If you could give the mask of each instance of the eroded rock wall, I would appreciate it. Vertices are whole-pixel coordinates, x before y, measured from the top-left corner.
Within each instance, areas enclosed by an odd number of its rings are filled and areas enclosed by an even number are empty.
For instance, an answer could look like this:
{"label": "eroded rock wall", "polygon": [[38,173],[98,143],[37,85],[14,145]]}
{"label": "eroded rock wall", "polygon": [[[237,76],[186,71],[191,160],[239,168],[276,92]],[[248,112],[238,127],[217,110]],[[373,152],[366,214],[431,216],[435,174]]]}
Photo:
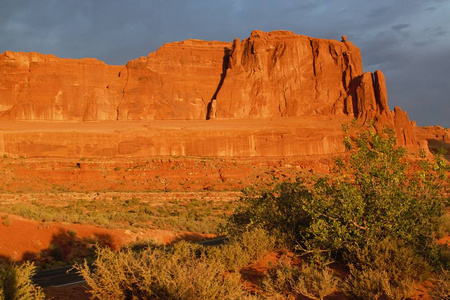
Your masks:
{"label": "eroded rock wall", "polygon": [[217,98],[217,110],[216,115],[221,118],[262,118],[284,116],[319,115],[342,114],[347,113],[346,106],[349,88],[353,79],[362,74],[362,65],[360,51],[351,42],[317,39],[299,35],[284,31],[271,32],[253,31],[250,37],[241,42],[237,38],[233,43],[226,78]]}
{"label": "eroded rock wall", "polygon": [[58,121],[77,120],[103,120],[116,118],[117,112],[117,106],[120,100],[118,94],[109,92],[105,87],[116,78],[122,66],[110,66],[94,59],[61,59],[51,55],[44,55],[37,53],[26,53],[6,52],[0,55],[0,114],[3,119],[26,120],[54,120]]}
{"label": "eroded rock wall", "polygon": [[344,37],[340,41],[311,38],[286,31],[263,32],[253,31],[250,37],[242,41],[235,39],[233,43],[190,40],[165,44],[158,50],[144,57],[128,62],[126,66],[110,66],[94,59],[60,59],[48,54],[7,52],[0,55],[0,118],[14,120],[85,121],[116,120],[193,120],[220,119],[266,119],[275,117],[332,116],[340,115],[354,117],[364,122],[373,122],[376,128],[387,126],[394,127],[398,136],[399,144],[415,147],[419,144],[412,124],[409,120],[407,114],[398,108],[391,112],[388,107],[385,79],[380,70],[373,73],[363,73],[360,50]]}

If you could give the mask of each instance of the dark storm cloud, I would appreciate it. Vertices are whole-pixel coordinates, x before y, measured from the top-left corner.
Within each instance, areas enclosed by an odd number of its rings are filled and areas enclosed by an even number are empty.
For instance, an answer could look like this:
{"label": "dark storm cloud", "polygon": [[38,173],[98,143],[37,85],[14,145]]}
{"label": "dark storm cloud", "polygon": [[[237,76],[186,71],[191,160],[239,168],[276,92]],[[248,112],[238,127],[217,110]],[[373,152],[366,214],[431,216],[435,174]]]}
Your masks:
{"label": "dark storm cloud", "polygon": [[397,31],[410,27],[410,24],[398,24],[390,27],[394,30]]}
{"label": "dark storm cloud", "polygon": [[374,17],[378,18],[381,15],[385,14],[390,8],[390,6],[383,6],[385,7],[380,7],[372,10],[368,13],[365,15],[368,17]]}
{"label": "dark storm cloud", "polygon": [[450,27],[450,2],[446,0],[386,0],[372,1],[346,0],[341,1],[233,0],[223,1],[201,0],[136,0],[130,1],[94,0],[64,0],[4,0],[0,10],[0,53],[7,50],[51,53],[61,57],[94,57],[111,64],[125,64],[127,61],[154,51],[164,43],[191,38],[210,40],[232,41],[235,37],[246,38],[253,29],[269,31],[282,29],[313,37],[339,39],[344,35],[361,49],[365,72],[380,69],[386,74],[390,107],[399,106],[408,111],[411,119],[417,120],[419,125],[439,124],[450,128],[450,87],[448,83],[450,43],[449,33]]}

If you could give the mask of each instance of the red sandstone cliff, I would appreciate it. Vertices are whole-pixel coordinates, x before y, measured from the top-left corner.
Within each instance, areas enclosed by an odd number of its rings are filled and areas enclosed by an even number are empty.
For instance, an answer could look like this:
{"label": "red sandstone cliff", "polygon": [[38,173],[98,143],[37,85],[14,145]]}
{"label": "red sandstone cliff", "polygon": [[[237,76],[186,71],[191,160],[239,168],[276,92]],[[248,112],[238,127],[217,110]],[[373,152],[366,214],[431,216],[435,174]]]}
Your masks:
{"label": "red sandstone cliff", "polygon": [[387,125],[395,128],[400,144],[417,147],[418,143],[414,129],[406,113],[397,108],[393,111],[389,110],[384,76],[379,70],[374,73],[363,73],[360,50],[343,37],[342,41],[316,39],[284,31],[265,32],[253,31],[250,37],[242,41],[236,39],[233,43],[190,40],[166,44],[155,52],[130,62],[125,66],[110,66],[94,59],[60,59],[51,55],[7,52],[0,55],[0,118],[14,120],[73,120],[77,121],[158,119],[162,120],[249,119],[261,119],[274,117],[321,116],[348,115],[364,122],[373,121],[377,128]]}
{"label": "red sandstone cliff", "polygon": [[112,119],[116,117],[117,104],[120,99],[117,94],[108,93],[105,88],[117,75],[122,67],[118,66],[109,66],[95,59],[61,59],[51,55],[44,55],[36,53],[24,53],[6,52],[0,55],[0,114],[2,118],[20,120],[93,120]]}

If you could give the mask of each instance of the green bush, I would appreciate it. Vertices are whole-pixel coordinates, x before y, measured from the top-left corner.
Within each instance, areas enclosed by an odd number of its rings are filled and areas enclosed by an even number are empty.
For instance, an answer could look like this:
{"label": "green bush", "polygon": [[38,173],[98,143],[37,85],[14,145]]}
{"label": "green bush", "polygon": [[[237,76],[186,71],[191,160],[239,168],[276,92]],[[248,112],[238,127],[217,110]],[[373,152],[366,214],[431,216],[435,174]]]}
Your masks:
{"label": "green bush", "polygon": [[45,299],[45,295],[41,289],[33,284],[31,279],[35,272],[35,266],[31,263],[27,262],[21,265],[11,266],[0,266],[0,299],[13,300],[38,300]]}
{"label": "green bush", "polygon": [[304,186],[302,181],[298,180],[294,183],[284,182],[278,185],[272,191],[264,191],[259,195],[252,189],[248,189],[244,190],[243,206],[238,207],[230,217],[227,224],[226,229],[231,235],[238,235],[250,228],[256,227],[260,227],[265,229],[281,240],[294,244],[304,239],[304,234],[311,225],[312,220],[305,208],[307,204],[313,201],[313,195],[306,186]]}
{"label": "green bush", "polygon": [[335,168],[332,176],[319,178],[308,185],[300,179],[292,183],[282,183],[274,189],[255,196],[251,194],[244,198],[244,205],[236,210],[230,219],[227,228],[230,232],[239,232],[255,226],[259,226],[308,252],[317,252],[336,260],[352,263],[352,254],[355,250],[374,245],[387,238],[404,242],[412,247],[423,256],[432,259],[434,236],[438,229],[445,202],[441,194],[448,175],[448,167],[445,161],[438,157],[434,163],[424,159],[415,161],[408,158],[404,149],[396,146],[392,133],[387,133],[385,137],[366,130],[354,140],[347,139],[348,155],[336,161]]}
{"label": "green bush", "polygon": [[[403,299],[411,294],[417,282],[430,277],[434,268],[449,268],[446,249],[436,246],[435,237],[448,231],[443,209],[448,205],[448,163],[440,156],[428,160],[422,151],[419,158],[407,155],[406,150],[397,146],[391,131],[380,135],[367,130],[352,139],[348,137],[345,141],[348,154],[336,160],[331,176],[324,176],[307,182],[300,180],[280,184],[272,190],[259,193],[249,190],[243,200],[244,204],[235,211],[229,220],[226,228],[230,233],[242,232],[250,228],[261,227],[299,250],[311,261],[321,264],[334,261],[347,264],[351,271],[342,288],[347,294],[360,299]],[[293,286],[299,282],[300,274],[284,266],[276,269],[276,280],[272,282],[274,291],[294,293]]]}

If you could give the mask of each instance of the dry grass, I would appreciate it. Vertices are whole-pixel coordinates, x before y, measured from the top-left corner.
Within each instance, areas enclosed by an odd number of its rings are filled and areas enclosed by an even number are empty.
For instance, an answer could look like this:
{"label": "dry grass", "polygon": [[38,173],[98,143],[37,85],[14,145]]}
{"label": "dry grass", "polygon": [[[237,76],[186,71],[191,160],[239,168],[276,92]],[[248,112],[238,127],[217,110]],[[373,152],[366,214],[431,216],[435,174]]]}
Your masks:
{"label": "dry grass", "polygon": [[28,262],[21,265],[13,266],[6,265],[4,266],[0,266],[0,299],[29,300],[42,300],[46,298],[42,290],[38,287],[34,286],[30,278],[35,274],[35,266],[31,263]]}
{"label": "dry grass", "polygon": [[91,271],[87,265],[79,265],[78,269],[91,289],[92,296],[102,299],[239,299],[249,299],[254,298],[245,291],[240,280],[240,273],[226,273],[226,266],[219,261],[209,258],[201,247],[184,242],[180,242],[170,249],[149,249],[139,253],[135,253],[130,250],[123,250],[117,253],[107,249],[99,249],[94,271]]}

